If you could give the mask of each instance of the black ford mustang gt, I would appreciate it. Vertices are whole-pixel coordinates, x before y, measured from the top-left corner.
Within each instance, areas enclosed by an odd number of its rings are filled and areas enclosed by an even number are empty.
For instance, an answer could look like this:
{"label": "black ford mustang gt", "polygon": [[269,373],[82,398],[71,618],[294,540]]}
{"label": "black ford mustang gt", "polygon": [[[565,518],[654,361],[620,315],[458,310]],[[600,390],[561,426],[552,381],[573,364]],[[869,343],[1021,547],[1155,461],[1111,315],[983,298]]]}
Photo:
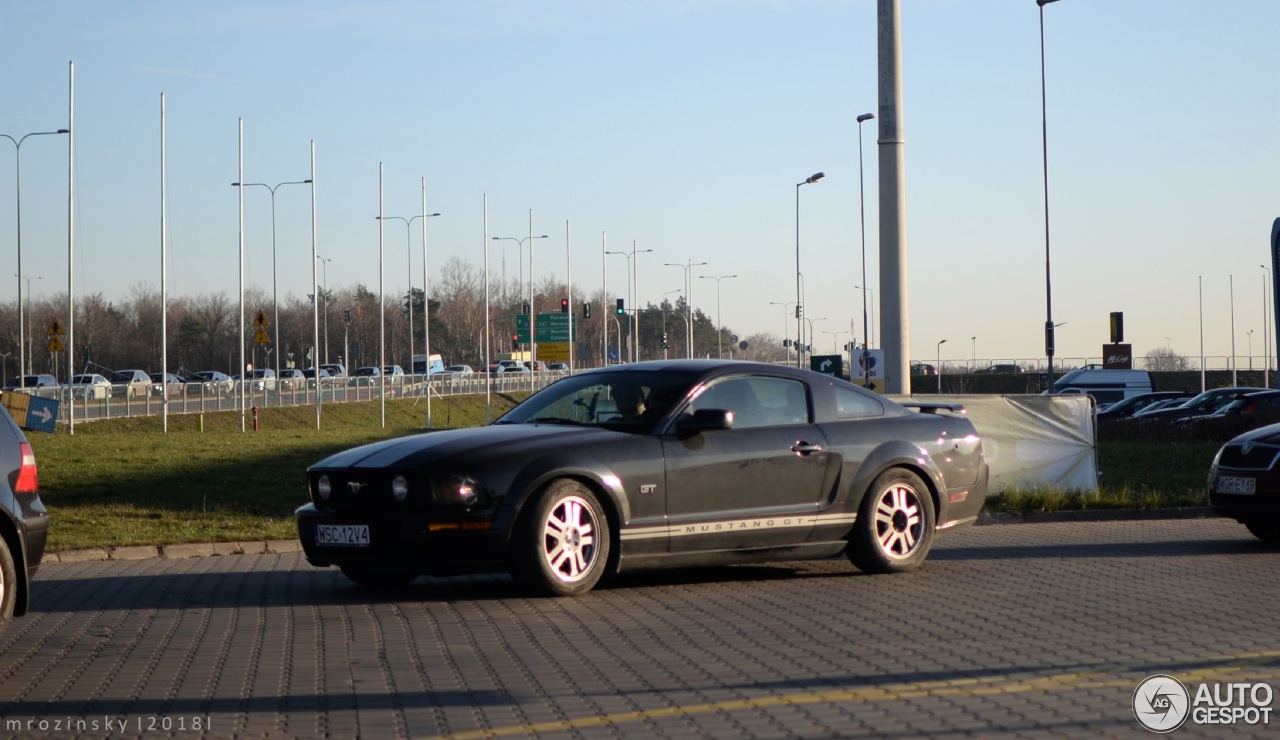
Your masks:
{"label": "black ford mustang gt", "polygon": [[952,404],[898,404],[843,381],[804,370],[748,362],[683,360],[627,364],[573,374],[540,391],[487,427],[421,434],[359,447],[329,457],[307,470],[311,502],[296,511],[299,535],[308,561],[317,566],[337,565],[353,582],[369,585],[404,584],[417,576],[506,571],[534,591],[555,596],[587,593],[607,573],[652,568],[830,557],[844,551],[859,569],[877,574],[910,570],[924,562],[936,531],[974,522],[986,496],[988,475],[980,438],[960,406]]}

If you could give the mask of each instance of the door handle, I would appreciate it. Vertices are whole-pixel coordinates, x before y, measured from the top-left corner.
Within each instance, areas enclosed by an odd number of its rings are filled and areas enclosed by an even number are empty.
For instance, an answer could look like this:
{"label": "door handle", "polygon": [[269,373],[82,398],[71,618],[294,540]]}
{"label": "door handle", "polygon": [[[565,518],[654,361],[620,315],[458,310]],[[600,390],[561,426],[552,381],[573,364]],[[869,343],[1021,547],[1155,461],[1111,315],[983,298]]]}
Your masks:
{"label": "door handle", "polygon": [[813,444],[802,441],[798,441],[789,449],[801,456],[807,456],[807,455],[823,451],[823,446],[819,444]]}

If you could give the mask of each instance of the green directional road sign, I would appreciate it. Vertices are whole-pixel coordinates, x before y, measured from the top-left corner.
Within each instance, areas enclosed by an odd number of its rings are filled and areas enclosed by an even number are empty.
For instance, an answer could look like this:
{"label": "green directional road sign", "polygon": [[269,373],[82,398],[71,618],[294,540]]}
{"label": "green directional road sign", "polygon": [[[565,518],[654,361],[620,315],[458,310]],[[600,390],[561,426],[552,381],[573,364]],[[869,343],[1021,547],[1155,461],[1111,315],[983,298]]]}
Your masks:
{"label": "green directional road sign", "polygon": [[[571,340],[570,329],[572,314],[557,313],[539,313],[536,318],[536,339],[537,343],[563,342],[576,341],[576,322],[572,326],[574,332]],[[529,344],[529,316],[525,314],[519,314],[515,316],[517,341],[523,344]]]}

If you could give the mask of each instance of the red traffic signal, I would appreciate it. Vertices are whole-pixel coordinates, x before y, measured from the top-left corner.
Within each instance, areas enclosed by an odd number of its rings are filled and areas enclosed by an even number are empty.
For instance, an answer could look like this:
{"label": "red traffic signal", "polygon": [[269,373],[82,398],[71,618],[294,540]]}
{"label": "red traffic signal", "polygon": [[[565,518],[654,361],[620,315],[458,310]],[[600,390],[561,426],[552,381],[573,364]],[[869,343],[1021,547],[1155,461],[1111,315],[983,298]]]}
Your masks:
{"label": "red traffic signal", "polygon": [[561,313],[569,313],[569,302],[568,298],[561,298]]}

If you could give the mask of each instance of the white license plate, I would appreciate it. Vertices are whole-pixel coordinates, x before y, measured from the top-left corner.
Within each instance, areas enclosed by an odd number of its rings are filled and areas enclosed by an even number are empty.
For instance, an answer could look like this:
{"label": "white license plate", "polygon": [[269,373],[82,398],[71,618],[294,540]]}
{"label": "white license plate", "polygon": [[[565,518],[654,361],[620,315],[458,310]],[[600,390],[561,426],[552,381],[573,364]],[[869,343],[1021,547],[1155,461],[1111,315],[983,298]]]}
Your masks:
{"label": "white license plate", "polygon": [[1251,477],[1229,476],[1218,476],[1216,483],[1216,492],[1227,494],[1252,495],[1256,490],[1256,479]]}
{"label": "white license plate", "polygon": [[365,525],[340,525],[318,524],[315,530],[315,540],[317,545],[347,547],[370,547],[370,542],[369,526]]}

